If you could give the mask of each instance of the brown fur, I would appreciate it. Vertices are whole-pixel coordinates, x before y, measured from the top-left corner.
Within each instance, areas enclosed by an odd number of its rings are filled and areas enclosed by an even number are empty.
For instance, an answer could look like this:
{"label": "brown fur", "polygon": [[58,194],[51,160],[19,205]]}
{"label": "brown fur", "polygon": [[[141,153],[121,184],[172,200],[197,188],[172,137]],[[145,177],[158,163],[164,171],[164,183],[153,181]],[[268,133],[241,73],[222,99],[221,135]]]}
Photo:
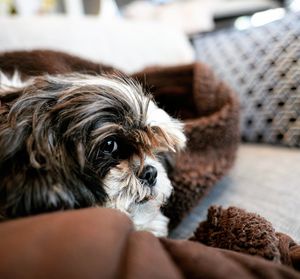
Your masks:
{"label": "brown fur", "polygon": [[[106,199],[106,194],[103,188],[102,180],[111,167],[118,165],[121,160],[128,160],[135,155],[143,162],[145,153],[154,156],[153,150],[165,151],[172,147],[174,143],[170,137],[158,127],[148,127],[145,122],[146,113],[150,99],[139,97],[142,93],[141,89],[129,80],[133,96],[138,106],[133,105],[126,95],[122,95],[108,87],[102,86],[85,85],[79,86],[72,83],[74,76],[65,76],[59,77],[39,77],[31,81],[32,84],[17,92],[9,89],[9,94],[0,97],[1,102],[0,117],[0,211],[2,218],[12,218],[49,211],[98,205],[102,205]],[[120,158],[111,158],[101,153],[101,145],[110,137],[117,138],[123,149]],[[85,76],[78,76],[84,80]],[[144,168],[142,162],[140,168]]]}

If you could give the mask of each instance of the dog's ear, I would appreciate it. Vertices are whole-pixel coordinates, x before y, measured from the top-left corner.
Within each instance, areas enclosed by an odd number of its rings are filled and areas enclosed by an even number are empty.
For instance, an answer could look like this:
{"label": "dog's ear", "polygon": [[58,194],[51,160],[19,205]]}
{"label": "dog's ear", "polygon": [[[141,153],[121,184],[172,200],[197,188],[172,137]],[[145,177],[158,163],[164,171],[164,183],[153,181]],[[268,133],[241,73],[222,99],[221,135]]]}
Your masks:
{"label": "dog's ear", "polygon": [[12,89],[5,91],[0,89],[0,164],[4,162],[9,158],[23,146],[26,135],[26,130],[29,128],[26,124],[23,128],[19,127],[12,127],[8,121],[10,110],[13,105],[16,101],[22,94],[22,90],[18,89]]}
{"label": "dog's ear", "polygon": [[11,100],[2,105],[0,110],[0,214],[5,218],[11,218],[64,209],[92,206],[104,202],[106,195],[95,172],[85,163],[84,146],[80,139],[75,137],[63,138],[63,131],[68,125],[68,120],[62,120],[60,115],[66,111],[65,107],[57,104],[58,88],[48,89],[41,93],[35,88],[34,94],[30,94],[30,88],[26,89],[26,93],[18,98],[6,98]]}
{"label": "dog's ear", "polygon": [[169,115],[163,110],[158,107],[154,102],[150,101],[147,114],[146,124],[150,126],[154,133],[165,139],[165,141],[169,147],[170,151],[179,151],[183,150],[186,144],[186,137],[184,133],[184,124],[178,120],[173,118]]}
{"label": "dog's ear", "polygon": [[60,178],[58,178],[53,167],[49,168],[49,157],[44,150],[50,150],[53,143],[53,131],[45,128],[38,137],[46,136],[43,142],[43,148],[38,144],[35,132],[35,122],[37,123],[39,117],[37,107],[44,106],[44,111],[53,99],[45,98],[42,102],[35,97],[19,100],[23,92],[11,90],[1,95],[0,121],[0,215],[4,218],[10,218],[29,215],[44,212],[65,208],[74,208],[75,198],[73,194],[68,188],[64,186]]}

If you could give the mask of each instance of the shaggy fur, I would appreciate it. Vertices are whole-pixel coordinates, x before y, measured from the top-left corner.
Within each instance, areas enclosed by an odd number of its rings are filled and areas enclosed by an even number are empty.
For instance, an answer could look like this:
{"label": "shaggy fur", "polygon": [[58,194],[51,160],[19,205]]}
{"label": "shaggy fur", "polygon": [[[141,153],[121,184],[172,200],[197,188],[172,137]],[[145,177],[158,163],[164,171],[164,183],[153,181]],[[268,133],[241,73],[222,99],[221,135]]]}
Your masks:
{"label": "shaggy fur", "polygon": [[[160,208],[171,194],[172,187],[160,159],[163,154],[182,149],[186,143],[182,123],[172,118],[165,112],[157,107],[149,95],[144,94],[140,85],[129,78],[81,75],[45,76],[30,79],[23,84],[16,73],[10,78],[0,73],[0,182],[0,211],[2,219],[7,219],[58,210],[72,209],[95,206],[105,206],[119,209],[130,216],[138,229],[149,230],[159,236],[166,235],[168,219],[160,213]],[[146,166],[154,166],[158,172],[155,185],[149,185],[142,175]]]}

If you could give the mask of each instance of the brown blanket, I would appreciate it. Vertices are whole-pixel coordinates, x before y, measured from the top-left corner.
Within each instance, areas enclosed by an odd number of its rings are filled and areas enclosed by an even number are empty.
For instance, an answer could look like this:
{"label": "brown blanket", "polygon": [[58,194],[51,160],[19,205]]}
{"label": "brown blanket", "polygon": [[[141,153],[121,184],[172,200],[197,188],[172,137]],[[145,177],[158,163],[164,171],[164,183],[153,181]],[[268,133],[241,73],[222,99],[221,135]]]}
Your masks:
{"label": "brown blanket", "polygon": [[99,208],[101,209],[88,209],[58,213],[54,213],[7,222],[0,225],[0,275],[1,279],[24,278],[46,278],[86,278],[133,278],[142,279],[165,278],[218,278],[227,279],[282,278],[293,279],[300,278],[300,273],[289,268],[260,258],[241,254],[231,251],[208,247],[191,241],[181,240],[157,239],[151,233],[135,231],[129,219],[123,214],[111,209]]}

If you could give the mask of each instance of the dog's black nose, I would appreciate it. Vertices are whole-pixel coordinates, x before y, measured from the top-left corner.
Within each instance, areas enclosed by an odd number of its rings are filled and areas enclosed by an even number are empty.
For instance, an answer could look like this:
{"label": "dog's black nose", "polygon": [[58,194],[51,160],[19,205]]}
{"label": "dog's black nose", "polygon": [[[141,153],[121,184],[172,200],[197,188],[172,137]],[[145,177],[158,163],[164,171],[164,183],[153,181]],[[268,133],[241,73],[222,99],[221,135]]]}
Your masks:
{"label": "dog's black nose", "polygon": [[156,184],[157,176],[157,169],[154,167],[150,165],[146,165],[148,166],[145,166],[140,176],[139,177],[140,180],[150,187],[152,187]]}

